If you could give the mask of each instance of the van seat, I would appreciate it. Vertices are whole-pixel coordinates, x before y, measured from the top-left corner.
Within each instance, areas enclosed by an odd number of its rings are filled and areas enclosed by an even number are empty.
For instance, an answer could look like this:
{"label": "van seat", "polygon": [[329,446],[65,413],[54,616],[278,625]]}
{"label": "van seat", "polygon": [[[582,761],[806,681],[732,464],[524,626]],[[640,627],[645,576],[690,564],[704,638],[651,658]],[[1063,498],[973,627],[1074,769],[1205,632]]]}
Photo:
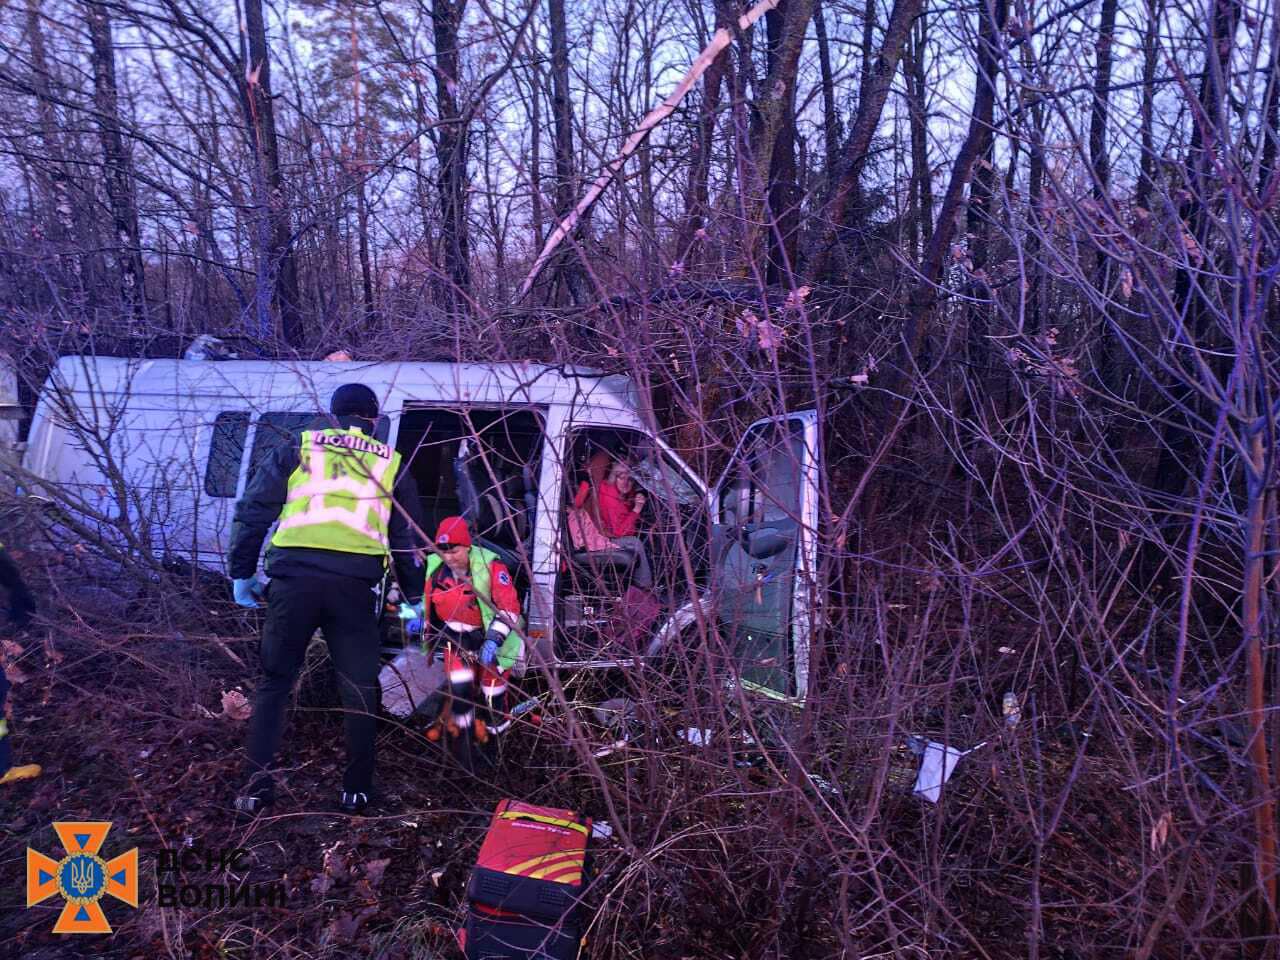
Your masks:
{"label": "van seat", "polygon": [[578,551],[571,554],[570,561],[572,569],[571,574],[584,592],[602,596],[620,596],[631,581],[636,561],[634,553],[626,548],[591,551]]}

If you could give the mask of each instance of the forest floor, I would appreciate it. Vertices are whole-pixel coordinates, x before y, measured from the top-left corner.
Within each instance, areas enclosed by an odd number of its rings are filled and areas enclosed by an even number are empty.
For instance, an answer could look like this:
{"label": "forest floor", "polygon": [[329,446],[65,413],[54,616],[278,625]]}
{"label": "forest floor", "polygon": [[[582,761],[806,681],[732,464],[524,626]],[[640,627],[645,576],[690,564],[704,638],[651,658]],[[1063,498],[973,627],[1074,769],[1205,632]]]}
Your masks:
{"label": "forest floor", "polygon": [[[286,737],[279,802],[256,821],[238,824],[231,808],[244,766],[245,711],[223,706],[223,693],[251,693],[253,678],[232,657],[254,664],[255,635],[248,629],[242,637],[24,635],[24,654],[9,640],[13,742],[16,763],[38,762],[45,768],[40,778],[7,786],[0,796],[0,872],[7,878],[0,927],[0,954],[35,960],[91,955],[121,957],[453,957],[467,878],[496,802],[506,795],[545,805],[581,807],[590,803],[588,784],[572,775],[571,759],[533,724],[519,722],[502,740],[495,764],[472,777],[414,727],[385,720],[378,737],[379,800],[366,817],[351,817],[335,812],[344,754],[340,713],[332,709],[294,709]],[[112,824],[101,854],[107,859],[138,847],[141,899],[136,910],[107,896],[102,902],[113,931],[110,936],[69,936],[51,933],[63,902],[59,895],[24,910],[25,847],[61,858],[53,821],[106,820]],[[161,886],[177,883],[201,890],[199,906],[160,907]],[[249,902],[217,906],[229,888],[248,890]],[[230,869],[219,868],[216,851],[246,850]],[[174,852],[185,853],[178,874],[163,872]],[[596,840],[596,859],[608,863],[607,843]],[[222,887],[206,903],[205,886]]]}
{"label": "forest floor", "polygon": [[[824,958],[857,955],[1025,957],[1027,893],[1035,859],[1022,813],[1027,782],[1049,797],[1071,797],[1039,858],[1046,958],[1131,954],[1130,898],[1147,856],[1177,832],[1170,815],[1147,819],[1126,786],[1135,778],[1125,752],[1150,750],[1131,735],[1052,719],[1033,740],[1025,722],[1013,733],[953,695],[953,729],[964,744],[987,743],[948,784],[946,802],[934,806],[910,794],[917,762],[901,743],[907,732],[929,732],[927,710],[886,740],[884,719],[854,699],[834,710],[830,735],[818,738],[826,752],[801,764],[740,762],[738,748],[704,749],[680,738],[708,690],[691,686],[683,702],[636,694],[651,708],[648,745],[597,760],[617,736],[585,710],[609,691],[570,685],[574,725],[549,708],[539,724],[523,717],[501,740],[493,764],[469,775],[415,723],[383,719],[378,737],[378,801],[365,817],[336,812],[344,753],[341,713],[325,701],[324,684],[305,683],[286,732],[278,801],[266,815],[239,823],[231,808],[243,776],[247,702],[257,678],[258,615],[178,590],[160,596],[155,626],[132,625],[122,609],[96,605],[88,588],[72,603],[48,601],[38,628],[2,641],[10,680],[11,737],[16,762],[43,764],[42,777],[0,788],[0,957],[46,960],[91,956],[116,958],[458,960],[467,881],[496,802],[505,797],[580,811],[618,831],[592,841],[595,883],[586,898],[586,960],[671,960],[708,957]],[[27,908],[24,883],[27,847],[59,860],[63,855],[54,822],[110,821],[101,856],[108,860],[137,847],[140,883],[138,908],[104,897],[111,935],[68,936],[51,932],[64,903],[59,895]],[[1152,935],[1156,958],[1180,956],[1183,934],[1170,923]],[[1223,881],[1200,867],[1187,871],[1187,898],[1201,901]],[[1224,871],[1236,871],[1239,854],[1219,843],[1211,851]],[[855,844],[870,802],[877,804],[864,856]],[[947,892],[932,901],[919,877],[935,870]],[[1231,770],[1208,754],[1201,768],[1224,783]],[[902,919],[896,930],[871,913],[884,905]],[[865,862],[877,868],[858,875],[848,866]],[[218,856],[244,850],[228,867]]]}

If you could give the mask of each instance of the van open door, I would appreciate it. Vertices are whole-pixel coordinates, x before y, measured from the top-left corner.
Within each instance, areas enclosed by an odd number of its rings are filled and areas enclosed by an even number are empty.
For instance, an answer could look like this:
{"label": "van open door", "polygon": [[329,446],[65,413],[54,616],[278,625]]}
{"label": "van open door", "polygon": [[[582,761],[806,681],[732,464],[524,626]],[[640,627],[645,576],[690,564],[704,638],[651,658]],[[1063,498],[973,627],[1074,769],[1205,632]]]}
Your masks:
{"label": "van open door", "polygon": [[773,697],[803,699],[807,693],[810,651],[817,594],[817,532],[820,452],[817,411],[807,411],[756,421],[742,438],[722,478],[709,494],[712,523],[712,595],[718,617],[735,656],[738,678],[745,686]]}

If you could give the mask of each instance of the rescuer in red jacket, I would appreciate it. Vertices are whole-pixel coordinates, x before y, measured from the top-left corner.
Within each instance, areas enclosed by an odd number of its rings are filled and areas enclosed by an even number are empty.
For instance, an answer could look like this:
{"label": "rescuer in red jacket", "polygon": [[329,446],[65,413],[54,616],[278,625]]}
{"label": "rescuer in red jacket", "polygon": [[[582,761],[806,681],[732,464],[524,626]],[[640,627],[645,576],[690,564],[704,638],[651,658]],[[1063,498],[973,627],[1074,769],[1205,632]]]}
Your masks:
{"label": "rescuer in red jacket", "polygon": [[510,571],[495,552],[473,543],[467,524],[461,517],[448,517],[441,522],[435,536],[436,553],[427,559],[424,610],[409,608],[429,619],[430,633],[445,640],[445,668],[449,681],[450,703],[427,734],[429,739],[438,740],[443,732],[470,741],[487,742],[491,725],[504,714],[507,677],[524,649],[520,632],[520,602]]}

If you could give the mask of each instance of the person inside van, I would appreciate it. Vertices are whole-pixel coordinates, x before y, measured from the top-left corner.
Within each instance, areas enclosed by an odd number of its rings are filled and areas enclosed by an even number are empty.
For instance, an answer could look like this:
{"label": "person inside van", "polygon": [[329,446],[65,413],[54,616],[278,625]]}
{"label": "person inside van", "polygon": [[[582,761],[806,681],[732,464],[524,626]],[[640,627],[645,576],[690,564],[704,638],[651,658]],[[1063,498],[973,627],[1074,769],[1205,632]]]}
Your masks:
{"label": "person inside van", "polygon": [[575,496],[570,521],[571,536],[577,549],[592,551],[618,549],[625,550],[635,558],[632,586],[647,591],[653,587],[652,574],[645,546],[637,534],[640,516],[646,503],[646,496],[635,484],[628,464],[623,460],[598,452],[587,465],[588,479],[581,484]]}

